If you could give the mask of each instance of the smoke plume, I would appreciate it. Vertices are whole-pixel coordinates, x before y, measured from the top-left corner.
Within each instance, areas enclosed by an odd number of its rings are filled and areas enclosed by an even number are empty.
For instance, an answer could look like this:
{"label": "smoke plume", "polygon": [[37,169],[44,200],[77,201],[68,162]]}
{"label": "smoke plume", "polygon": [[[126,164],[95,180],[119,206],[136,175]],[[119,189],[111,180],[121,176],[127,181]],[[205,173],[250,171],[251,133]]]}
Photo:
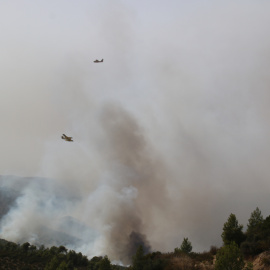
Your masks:
{"label": "smoke plume", "polygon": [[[251,212],[258,206],[265,216],[269,215],[269,171],[270,146],[269,101],[270,39],[266,32],[270,22],[269,12],[270,4],[266,1],[191,1],[147,2],[143,4],[119,1],[111,2],[104,0],[94,3],[83,1],[79,4],[63,0],[40,3],[30,0],[24,2],[14,0],[2,5],[0,11],[1,96],[0,107],[1,138],[0,143],[0,201],[6,203],[0,210],[0,237],[8,240],[49,246],[63,244],[88,256],[107,255],[113,260],[129,263],[140,243],[146,252],[159,250],[167,253],[180,246],[184,237],[188,237],[195,251],[207,250],[212,245],[221,245],[222,228],[230,213],[234,213],[241,224],[246,224]],[[63,133],[73,137],[74,142],[67,142],[60,139]],[[96,64],[92,61],[103,58],[105,62]]]}

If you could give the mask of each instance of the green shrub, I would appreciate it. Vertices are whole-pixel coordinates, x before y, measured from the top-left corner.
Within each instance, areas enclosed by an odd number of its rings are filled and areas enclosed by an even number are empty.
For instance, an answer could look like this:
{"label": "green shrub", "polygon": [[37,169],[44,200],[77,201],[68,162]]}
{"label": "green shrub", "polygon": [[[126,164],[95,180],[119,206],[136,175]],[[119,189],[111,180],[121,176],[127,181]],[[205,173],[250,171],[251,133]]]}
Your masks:
{"label": "green shrub", "polygon": [[222,247],[217,253],[215,266],[215,270],[224,270],[228,269],[229,270],[241,270],[243,269],[245,264],[243,258],[243,257],[237,244],[233,242],[231,242],[231,243]]}

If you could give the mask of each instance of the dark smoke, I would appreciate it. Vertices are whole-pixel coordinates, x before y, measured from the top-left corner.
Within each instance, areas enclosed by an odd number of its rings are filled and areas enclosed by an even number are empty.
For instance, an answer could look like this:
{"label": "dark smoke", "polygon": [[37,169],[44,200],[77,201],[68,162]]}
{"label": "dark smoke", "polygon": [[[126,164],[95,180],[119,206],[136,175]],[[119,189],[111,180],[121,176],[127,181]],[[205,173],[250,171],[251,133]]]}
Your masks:
{"label": "dark smoke", "polygon": [[101,111],[100,120],[104,136],[102,139],[103,145],[99,147],[103,154],[104,160],[107,160],[107,165],[110,170],[111,183],[108,184],[115,189],[125,193],[125,195],[133,199],[119,208],[114,209],[113,213],[108,217],[111,228],[109,236],[109,243],[110,247],[115,254],[114,256],[120,256],[120,260],[126,263],[130,261],[131,257],[141,243],[147,252],[151,249],[148,240],[146,239],[145,232],[150,225],[147,221],[157,211],[164,211],[166,204],[168,201],[164,175],[165,169],[159,158],[153,154],[154,152],[144,135],[144,132],[134,117],[120,106],[115,104],[107,104]]}
{"label": "dark smoke", "polygon": [[139,246],[142,246],[143,248],[144,254],[150,253],[151,251],[151,247],[148,241],[147,240],[145,235],[139,233],[133,232],[130,235],[130,241],[128,247],[128,254],[130,259],[133,257],[136,252]]}

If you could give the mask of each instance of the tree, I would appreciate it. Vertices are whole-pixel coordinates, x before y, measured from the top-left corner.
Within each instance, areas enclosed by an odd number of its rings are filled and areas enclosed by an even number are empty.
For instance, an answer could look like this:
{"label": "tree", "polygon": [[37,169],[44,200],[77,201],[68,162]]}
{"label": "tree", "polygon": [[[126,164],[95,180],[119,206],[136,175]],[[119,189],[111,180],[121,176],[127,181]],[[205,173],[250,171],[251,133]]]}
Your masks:
{"label": "tree", "polygon": [[96,257],[98,256],[94,256],[89,262],[88,268],[90,269],[88,270],[98,270],[100,262],[101,262],[103,258],[102,256]]}
{"label": "tree", "polygon": [[268,216],[260,223],[256,226],[249,230],[247,234],[247,240],[243,243],[241,244],[241,248],[243,252],[247,255],[256,255],[262,252],[270,249],[270,216]]}
{"label": "tree", "polygon": [[68,251],[66,247],[62,245],[58,247],[58,253],[60,253],[67,254],[67,250]]}
{"label": "tree", "polygon": [[111,265],[110,261],[106,255],[99,263],[99,267],[98,270],[111,270]]}
{"label": "tree", "polygon": [[235,242],[230,242],[229,244],[224,246],[217,252],[215,266],[215,270],[240,270],[244,269],[245,264],[243,258],[243,257],[238,246]]}
{"label": "tree", "polygon": [[64,261],[63,260],[59,266],[58,266],[56,270],[68,270],[69,269],[68,264]]}
{"label": "tree", "polygon": [[58,253],[58,247],[54,246],[50,247],[49,251],[51,255],[57,255]]}
{"label": "tree", "polygon": [[21,245],[23,246],[21,246],[23,250],[23,251],[27,252],[30,246],[31,246],[29,242],[25,242],[25,243]]}
{"label": "tree", "polygon": [[142,245],[140,245],[137,250],[135,255],[133,256],[132,261],[133,266],[133,270],[142,270],[144,266],[144,260],[145,262],[143,249]]}
{"label": "tree", "polygon": [[58,257],[56,256],[54,256],[47,264],[44,270],[53,270],[57,269],[57,266],[58,268],[60,262]]}
{"label": "tree", "polygon": [[[264,249],[264,245],[263,241],[267,239],[266,235],[263,235],[264,231],[263,228],[266,221],[264,221],[262,214],[258,207],[251,213],[251,215],[248,224],[247,223],[246,241],[241,244],[241,248],[242,252],[246,255],[255,255],[263,251]],[[268,226],[265,227],[268,228]]]}
{"label": "tree", "polygon": [[187,239],[189,238],[184,238],[184,239],[181,245],[180,250],[186,253],[190,253],[192,251],[192,247],[191,242]]}
{"label": "tree", "polygon": [[225,245],[229,244],[230,242],[234,242],[239,246],[245,239],[244,232],[243,234],[242,228],[243,230],[243,225],[239,225],[235,215],[231,213],[226,223],[224,223],[222,237],[224,244]]}
{"label": "tree", "polygon": [[248,219],[247,230],[247,234],[252,233],[252,231],[258,227],[258,225],[262,224],[263,220],[264,220],[262,215],[261,212],[257,206],[256,209],[252,212],[249,221]]}

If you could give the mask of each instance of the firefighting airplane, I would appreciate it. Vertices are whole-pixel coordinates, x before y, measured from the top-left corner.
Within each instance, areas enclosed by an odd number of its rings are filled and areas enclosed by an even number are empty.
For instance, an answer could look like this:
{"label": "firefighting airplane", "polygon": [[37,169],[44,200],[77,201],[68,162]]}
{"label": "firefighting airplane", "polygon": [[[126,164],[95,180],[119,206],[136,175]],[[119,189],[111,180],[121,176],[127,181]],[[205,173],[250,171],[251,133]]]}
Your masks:
{"label": "firefighting airplane", "polygon": [[64,134],[61,136],[62,139],[68,141],[73,142],[72,137],[69,137]]}
{"label": "firefighting airplane", "polygon": [[103,58],[102,60],[98,60],[92,61],[95,63],[102,63],[103,62]]}

